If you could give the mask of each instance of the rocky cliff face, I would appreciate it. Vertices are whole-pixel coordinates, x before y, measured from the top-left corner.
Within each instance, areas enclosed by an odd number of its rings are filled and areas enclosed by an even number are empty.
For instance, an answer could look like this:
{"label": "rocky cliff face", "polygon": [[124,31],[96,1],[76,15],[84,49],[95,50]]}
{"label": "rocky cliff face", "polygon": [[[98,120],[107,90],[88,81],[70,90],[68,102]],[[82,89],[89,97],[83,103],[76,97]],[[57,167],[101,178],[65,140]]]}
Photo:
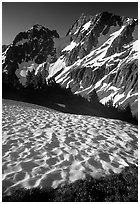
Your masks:
{"label": "rocky cliff face", "polygon": [[[82,95],[90,100],[93,91],[96,90],[100,102],[104,104],[111,101],[114,106],[118,106],[125,107],[130,104],[133,115],[137,116],[137,106],[138,84],[138,39],[137,35],[138,23],[137,19],[135,19],[118,16],[105,12],[92,17],[86,17],[82,15],[79,20],[75,22],[68,32],[67,37],[70,36],[71,42],[61,50],[61,55],[57,61],[51,66],[50,66],[48,78],[55,75],[55,80],[64,87],[68,88],[70,87],[73,93]],[[57,74],[60,69],[62,73]]]}
{"label": "rocky cliff face", "polygon": [[105,104],[111,100],[114,106],[126,107],[129,103],[133,115],[137,116],[138,90],[138,35],[138,23],[137,19],[123,17],[117,16],[107,12],[103,12],[94,16],[87,17],[82,15],[79,20],[74,23],[69,30],[65,38],[59,40],[54,44],[55,38],[59,37],[56,31],[50,31],[39,26],[35,26],[31,29],[25,32],[18,34],[11,45],[3,52],[3,72],[6,76],[10,76],[9,80],[14,79],[13,75],[16,76],[15,82],[18,80],[25,87],[27,80],[32,74],[37,76],[42,74],[47,83],[52,78],[63,87],[70,88],[74,94],[79,94],[86,98],[90,101],[93,93],[95,90],[101,103]]}
{"label": "rocky cliff face", "polygon": [[51,31],[42,26],[37,24],[38,25],[35,25],[30,29],[24,32],[20,32],[15,38],[10,46],[7,47],[7,50],[3,45],[3,51],[4,49],[2,62],[3,64],[3,69],[4,77],[8,79],[8,83],[10,82],[16,86],[19,81],[24,87],[26,84],[26,79],[28,75],[29,72],[34,72],[38,67],[41,63],[41,65],[39,68],[43,67],[42,63],[46,63],[45,64],[54,62],[56,59],[55,53],[56,53],[54,45],[54,39],[59,37],[58,33],[55,30]]}

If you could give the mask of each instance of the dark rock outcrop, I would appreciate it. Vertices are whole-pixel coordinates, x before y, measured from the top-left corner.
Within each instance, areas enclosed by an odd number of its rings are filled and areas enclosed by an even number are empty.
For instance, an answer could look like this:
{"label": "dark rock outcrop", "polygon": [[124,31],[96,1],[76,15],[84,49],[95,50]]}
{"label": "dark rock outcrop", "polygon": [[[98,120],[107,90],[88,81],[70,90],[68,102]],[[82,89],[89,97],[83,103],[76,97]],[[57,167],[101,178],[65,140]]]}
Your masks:
{"label": "dark rock outcrop", "polygon": [[[30,29],[24,32],[20,32],[15,38],[12,43],[9,47],[6,53],[4,53],[3,60],[3,83],[9,83],[14,86],[16,86],[19,82],[18,78],[22,84],[25,85],[26,79],[25,81],[25,76],[27,76],[28,71],[32,72],[30,71],[36,70],[39,64],[45,63],[48,62],[50,63],[55,61],[56,59],[56,51],[54,45],[54,39],[59,37],[58,33],[54,30],[50,30],[42,26],[37,24],[38,25],[35,25]],[[4,79],[9,79],[5,81]],[[14,84],[13,81],[13,77],[14,79]]]}

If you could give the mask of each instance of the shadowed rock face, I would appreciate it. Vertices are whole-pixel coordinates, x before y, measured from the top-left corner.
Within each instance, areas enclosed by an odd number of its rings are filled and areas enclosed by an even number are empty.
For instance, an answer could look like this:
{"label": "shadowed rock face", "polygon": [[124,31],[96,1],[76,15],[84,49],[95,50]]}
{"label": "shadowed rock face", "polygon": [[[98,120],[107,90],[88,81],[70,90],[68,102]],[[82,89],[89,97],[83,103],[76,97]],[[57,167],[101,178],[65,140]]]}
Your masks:
{"label": "shadowed rock face", "polygon": [[[88,54],[89,54],[92,49],[97,47],[101,44],[100,39],[101,36],[104,36],[110,32],[110,29],[113,25],[114,27],[121,26],[123,23],[123,19],[119,16],[117,16],[107,12],[104,12],[102,13],[92,17],[87,17],[83,15],[81,15],[80,19],[77,21],[76,21],[67,34],[67,35],[71,35],[71,39],[77,43],[82,42],[78,46],[73,49],[69,56],[69,61],[68,65],[70,65],[74,63],[78,57],[81,58],[82,58]],[[83,29],[84,27],[85,24],[85,29]],[[75,57],[72,56],[74,55]]]}
{"label": "shadowed rock face", "polygon": [[56,82],[61,84],[61,87],[70,88],[74,94],[79,94],[88,99],[91,99],[92,92],[96,91],[100,102],[104,104],[111,100],[113,105],[123,107],[130,105],[133,115],[137,116],[137,104],[138,82],[138,74],[137,70],[138,64],[138,35],[138,20],[131,18],[117,16],[107,12],[103,12],[94,16],[87,17],[82,14],[80,18],[70,28],[65,38],[56,41],[55,38],[59,37],[56,31],[50,31],[50,30],[38,25],[33,26],[30,30],[18,34],[8,49],[3,52],[3,69],[4,81],[16,85],[19,81],[23,86],[27,86],[31,80],[27,84],[27,78],[33,78],[32,83],[38,80],[39,77],[43,78],[42,81],[49,81],[52,77],[55,78]]}
{"label": "shadowed rock face", "polygon": [[27,72],[37,68],[39,64],[46,62],[53,62],[55,59],[55,57],[54,38],[59,38],[59,37],[58,33],[54,30],[50,30],[42,26],[37,24],[38,25],[35,25],[30,29],[24,32],[20,32],[15,38],[13,42],[5,52],[3,55],[3,72],[8,74],[9,78],[15,78],[15,82],[18,76],[18,79],[19,77],[21,83],[24,84],[25,78],[27,74]]}

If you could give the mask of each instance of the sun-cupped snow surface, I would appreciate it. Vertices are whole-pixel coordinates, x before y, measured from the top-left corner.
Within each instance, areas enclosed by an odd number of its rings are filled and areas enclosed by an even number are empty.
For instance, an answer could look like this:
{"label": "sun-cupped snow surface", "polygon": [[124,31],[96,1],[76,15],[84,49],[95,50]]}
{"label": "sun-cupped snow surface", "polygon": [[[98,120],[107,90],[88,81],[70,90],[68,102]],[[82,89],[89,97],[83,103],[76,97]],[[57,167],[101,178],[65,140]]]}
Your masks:
{"label": "sun-cupped snow surface", "polygon": [[88,22],[81,27],[83,27],[81,31],[82,32],[89,29],[90,25],[91,25],[91,21]]}
{"label": "sun-cupped snow surface", "polygon": [[21,187],[30,188],[39,186],[44,187],[51,186],[55,188],[59,185],[67,182],[71,182],[83,178],[88,174],[94,177],[112,173],[110,172],[118,173],[126,166],[133,164],[137,165],[138,159],[138,130],[136,126],[117,120],[86,116],[60,113],[31,104],[5,100],[3,101],[2,124],[2,154],[2,168],[3,174],[2,179],[3,185],[3,192],[6,194],[13,192],[17,188]]}
{"label": "sun-cupped snow surface", "polygon": [[62,50],[62,52],[65,51],[70,51],[75,47],[77,46],[77,43],[73,41],[71,43]]}

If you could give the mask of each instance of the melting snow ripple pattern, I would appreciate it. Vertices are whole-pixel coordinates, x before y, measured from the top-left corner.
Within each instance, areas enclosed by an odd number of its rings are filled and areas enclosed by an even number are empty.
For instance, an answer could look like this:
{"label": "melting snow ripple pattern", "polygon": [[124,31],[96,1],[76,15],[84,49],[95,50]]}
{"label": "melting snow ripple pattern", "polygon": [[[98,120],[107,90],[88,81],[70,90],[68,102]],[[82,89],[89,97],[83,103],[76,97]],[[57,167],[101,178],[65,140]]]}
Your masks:
{"label": "melting snow ripple pattern", "polygon": [[84,179],[86,174],[88,174],[94,177],[111,173],[112,171],[116,173],[120,172],[122,168],[131,164],[137,164],[137,138],[138,132],[136,126],[117,120],[78,115],[60,113],[47,109],[43,109],[20,104],[10,104],[4,101],[3,106],[3,118],[2,122],[3,138],[3,146],[2,150],[3,154],[3,190],[7,195],[20,186],[28,188],[40,186],[41,187],[49,186],[56,187],[65,182],[72,182],[78,179]]}

